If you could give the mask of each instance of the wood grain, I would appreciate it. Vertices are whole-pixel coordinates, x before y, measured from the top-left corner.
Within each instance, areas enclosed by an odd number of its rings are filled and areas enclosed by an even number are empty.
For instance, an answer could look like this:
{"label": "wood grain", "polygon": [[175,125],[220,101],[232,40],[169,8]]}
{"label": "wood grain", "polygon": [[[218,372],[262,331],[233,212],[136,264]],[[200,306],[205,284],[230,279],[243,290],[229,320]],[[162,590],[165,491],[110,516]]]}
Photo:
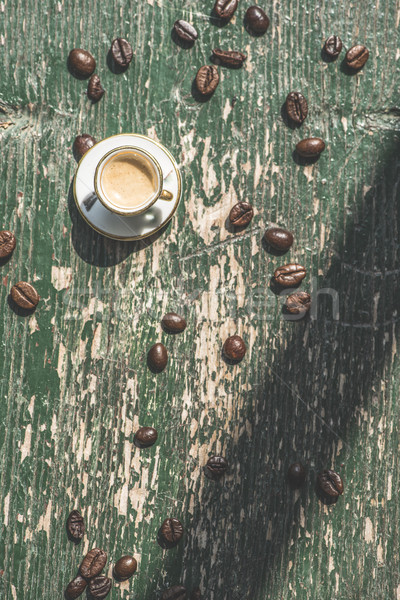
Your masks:
{"label": "wood grain", "polygon": [[[108,553],[110,565],[123,554],[133,553],[139,561],[138,573],[131,582],[114,585],[110,598],[153,599],[168,585],[200,586],[207,600],[400,598],[398,510],[399,382],[398,338],[399,256],[399,0],[357,3],[288,1],[265,6],[272,23],[264,38],[252,38],[241,23],[247,6],[242,3],[230,24],[219,28],[210,17],[213,1],[127,0],[89,2],[3,0],[0,4],[0,199],[1,227],[13,230],[19,242],[11,260],[2,266],[0,469],[0,597],[9,600],[60,598],[87,550],[98,545]],[[153,240],[125,244],[103,239],[83,225],[74,206],[71,184],[76,165],[71,150],[75,135],[86,131],[99,139],[130,130],[151,136],[168,146],[181,165],[185,196],[171,224]],[[280,311],[284,300],[271,292],[268,281],[277,266],[291,260],[305,264],[309,274],[302,287],[315,293],[328,287],[339,295],[339,319],[335,321],[328,294],[319,294],[316,318],[301,323],[285,322]],[[191,90],[198,67],[209,63],[212,47],[242,50],[249,56],[242,70],[220,69],[221,83],[210,102],[198,103]],[[370,47],[371,57],[361,74],[349,77],[338,62],[324,63],[319,54],[325,37],[338,33],[347,49],[357,41]],[[86,82],[73,79],[65,65],[71,48],[83,47],[93,52],[106,96],[93,106],[85,96]],[[11,285],[22,278],[32,282],[42,297],[38,311],[27,319],[15,314],[6,302]],[[316,472],[325,467],[337,468],[345,480],[345,495],[329,508],[318,501],[314,488]],[[260,239],[270,222],[290,227],[297,241],[288,255],[281,258],[266,254]],[[309,100],[309,117],[300,130],[289,129],[281,116],[281,106],[290,90],[301,90]],[[132,43],[136,55],[127,73],[115,75],[107,67],[107,54],[112,38],[122,35]],[[295,163],[291,154],[299,140],[310,135],[323,137],[328,147],[318,163],[305,167]],[[167,515],[181,518],[187,532],[176,549],[164,550],[156,542],[158,528]],[[225,225],[231,206],[240,199],[252,202],[256,214],[250,228],[236,234]],[[182,50],[171,41],[171,27],[178,17],[192,21],[201,35],[192,50]],[[223,363],[220,350],[227,335],[241,334],[250,348],[243,363],[233,367]],[[146,367],[146,350],[158,340],[167,345],[171,360],[165,372],[154,376]],[[219,484],[206,479],[202,468],[212,453],[223,453],[230,462],[230,474]],[[88,533],[78,547],[68,541],[64,524],[70,510],[80,507]],[[189,324],[183,335],[169,336],[161,331],[160,320],[166,310],[182,311]],[[289,463],[300,459],[308,469],[307,483],[299,493],[288,489],[285,478]],[[154,425],[159,431],[158,445],[143,451],[133,445],[133,435],[140,425]]]}

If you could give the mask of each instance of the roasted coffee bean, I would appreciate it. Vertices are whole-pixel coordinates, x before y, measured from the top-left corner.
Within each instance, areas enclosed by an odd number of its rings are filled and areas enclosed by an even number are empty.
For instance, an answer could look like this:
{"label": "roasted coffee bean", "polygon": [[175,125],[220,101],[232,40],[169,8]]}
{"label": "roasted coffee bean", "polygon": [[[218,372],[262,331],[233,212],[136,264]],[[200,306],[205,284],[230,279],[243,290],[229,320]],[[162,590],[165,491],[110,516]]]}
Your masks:
{"label": "roasted coffee bean", "polygon": [[339,36],[331,35],[326,40],[324,46],[324,50],[327,56],[332,57],[330,58],[335,58],[339,55],[342,50],[342,42]]}
{"label": "roasted coffee bean", "polygon": [[96,102],[100,100],[106,91],[102,88],[99,76],[96,74],[90,78],[87,91],[87,95],[92,102]]}
{"label": "roasted coffee bean", "polygon": [[297,488],[301,487],[304,483],[306,478],[306,471],[304,467],[301,463],[298,462],[291,464],[288,470],[288,475],[287,473],[289,483],[292,487]]}
{"label": "roasted coffee bean", "polygon": [[183,525],[178,519],[174,518],[168,518],[161,524],[160,532],[162,536],[165,541],[171,544],[175,544],[179,542],[183,535]]}
{"label": "roasted coffee bean", "polygon": [[285,307],[285,312],[292,315],[299,315],[300,317],[304,317],[311,307],[311,296],[306,292],[301,291],[292,294],[287,297]]}
{"label": "roasted coffee bean", "polygon": [[292,287],[299,285],[306,275],[306,271],[304,267],[298,264],[291,263],[286,265],[282,266],[275,270],[274,275],[275,280],[280,286],[285,288]]}
{"label": "roasted coffee bean", "polygon": [[169,588],[164,591],[161,597],[161,600],[186,600],[187,597],[186,592],[186,588],[180,585],[176,585]]}
{"label": "roasted coffee bean", "polygon": [[246,23],[251,31],[257,34],[262,34],[266,32],[269,26],[269,19],[263,9],[258,6],[252,6],[247,9],[245,16]]}
{"label": "roasted coffee bean", "polygon": [[346,63],[348,67],[354,70],[358,70],[362,68],[368,60],[369,56],[369,52],[367,48],[363,45],[355,45],[347,51],[345,59]]}
{"label": "roasted coffee bean", "polygon": [[324,470],[318,474],[317,479],[320,489],[325,495],[336,499],[339,495],[343,494],[344,488],[343,482],[339,474],[332,470]]}
{"label": "roasted coffee bean", "polygon": [[73,540],[78,541],[82,539],[84,535],[85,531],[85,527],[83,518],[81,514],[77,510],[73,510],[69,515],[67,521],[67,528],[69,535]]}
{"label": "roasted coffee bean", "polygon": [[199,92],[202,96],[208,96],[212,94],[218,86],[219,82],[219,76],[218,69],[213,65],[208,65],[200,68],[197,73],[196,78],[196,85]]}
{"label": "roasted coffee bean", "polygon": [[193,590],[190,597],[190,600],[202,600],[202,596],[199,588],[197,588]]}
{"label": "roasted coffee bean", "polygon": [[237,68],[241,67],[247,58],[245,54],[237,51],[223,50],[217,48],[212,51],[214,60],[220,64],[230,67]]}
{"label": "roasted coffee bean", "polygon": [[236,227],[244,227],[248,225],[252,219],[254,215],[253,207],[249,203],[245,202],[239,202],[233,206],[229,214],[229,220],[232,225]]}
{"label": "roasted coffee bean", "polygon": [[78,160],[91,148],[97,143],[93,137],[88,134],[83,134],[77,136],[74,141],[73,147],[73,151],[75,156]]}
{"label": "roasted coffee bean", "polygon": [[133,556],[127,555],[122,557],[116,562],[113,570],[114,576],[118,579],[122,581],[127,579],[131,577],[135,573],[137,569],[137,561]]}
{"label": "roasted coffee bean", "polygon": [[104,567],[106,563],[107,559],[107,555],[102,549],[95,548],[90,550],[83,560],[80,566],[80,574],[87,579],[90,579],[100,574]]}
{"label": "roasted coffee bean", "polygon": [[65,591],[65,595],[68,600],[74,600],[80,596],[84,591],[87,585],[87,583],[85,579],[79,575],[69,583]]}
{"label": "roasted coffee bean", "polygon": [[168,358],[168,353],[166,347],[161,343],[156,343],[149,349],[147,360],[148,360],[148,364],[151,369],[156,372],[160,372],[164,370],[167,364]]}
{"label": "roasted coffee bean", "polygon": [[300,141],[296,146],[296,151],[299,156],[306,158],[315,158],[319,156],[325,149],[325,145],[324,141],[320,138],[307,138]]}
{"label": "roasted coffee bean", "polygon": [[152,427],[142,427],[135,433],[135,442],[139,447],[144,448],[152,446],[156,442],[158,435],[157,430]]}
{"label": "roasted coffee bean", "polygon": [[289,231],[285,229],[277,227],[272,227],[265,231],[264,238],[265,242],[272,248],[280,252],[285,252],[290,249],[293,243],[293,234]]}
{"label": "roasted coffee bean", "polygon": [[245,343],[241,337],[237,335],[232,336],[227,338],[223,346],[223,353],[227,359],[233,362],[240,362],[245,355],[247,349]]}
{"label": "roasted coffee bean", "polygon": [[124,69],[128,67],[132,60],[133,56],[133,50],[131,44],[126,40],[122,38],[117,38],[112,41],[111,48],[111,52],[112,58],[114,62],[119,68]]}
{"label": "roasted coffee bean", "polygon": [[11,297],[15,304],[19,307],[26,310],[32,310],[36,307],[38,303],[40,298],[37,292],[33,286],[29,283],[21,281],[14,285],[11,289]]}
{"label": "roasted coffee bean", "polygon": [[2,230],[4,231],[0,231],[0,259],[6,258],[10,256],[14,250],[16,246],[16,239],[13,233],[7,230]]}
{"label": "roasted coffee bean", "polygon": [[171,333],[180,333],[184,331],[186,327],[186,320],[181,316],[176,313],[172,312],[164,315],[161,322],[164,329]]}
{"label": "roasted coffee bean", "polygon": [[69,53],[68,62],[69,66],[72,72],[79,77],[84,78],[88,78],[94,71],[96,66],[96,62],[93,56],[87,51],[83,49],[74,49]]}
{"label": "roasted coffee bean", "polygon": [[191,24],[186,21],[182,20],[177,20],[174,24],[173,30],[178,38],[182,41],[188,43],[194,43],[194,41],[198,39],[198,34],[195,28]]}
{"label": "roasted coffee bean", "polygon": [[238,0],[216,0],[214,7],[214,12],[220,19],[224,20],[228,20],[232,17],[236,10],[238,6]]}
{"label": "roasted coffee bean", "polygon": [[220,477],[224,475],[228,469],[228,462],[224,457],[220,456],[211,456],[208,460],[206,466],[208,472],[214,477]]}
{"label": "roasted coffee bean", "polygon": [[287,115],[292,122],[299,125],[303,123],[307,116],[308,112],[308,105],[305,97],[301,93],[297,92],[290,92],[286,99],[285,106]]}
{"label": "roasted coffee bean", "polygon": [[112,580],[105,576],[98,576],[90,580],[89,584],[89,588],[92,599],[93,598],[100,600],[104,599],[109,593],[111,589],[112,585]]}

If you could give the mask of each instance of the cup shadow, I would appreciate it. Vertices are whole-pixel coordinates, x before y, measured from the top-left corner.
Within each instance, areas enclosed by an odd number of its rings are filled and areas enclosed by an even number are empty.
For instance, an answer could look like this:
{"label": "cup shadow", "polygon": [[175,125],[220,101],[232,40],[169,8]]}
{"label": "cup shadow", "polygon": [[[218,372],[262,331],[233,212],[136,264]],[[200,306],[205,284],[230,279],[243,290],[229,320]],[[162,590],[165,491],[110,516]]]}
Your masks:
{"label": "cup shadow", "polygon": [[[71,240],[74,248],[80,258],[89,264],[102,267],[112,267],[124,261],[132,254],[143,251],[150,246],[161,236],[166,233],[170,225],[170,221],[154,234],[142,240],[132,241],[122,241],[114,240],[102,235],[90,227],[81,215],[76,205],[73,192],[73,179],[69,187],[68,198],[68,209],[72,224],[71,235]],[[95,198],[89,198],[89,202],[93,203],[98,200]]]}

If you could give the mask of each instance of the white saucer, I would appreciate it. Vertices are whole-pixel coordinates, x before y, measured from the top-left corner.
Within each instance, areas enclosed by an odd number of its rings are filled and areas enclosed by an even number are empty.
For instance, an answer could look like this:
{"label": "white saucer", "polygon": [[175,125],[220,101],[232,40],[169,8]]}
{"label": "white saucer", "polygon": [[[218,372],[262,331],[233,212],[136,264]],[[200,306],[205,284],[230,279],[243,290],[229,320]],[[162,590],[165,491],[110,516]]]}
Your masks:
{"label": "white saucer", "polygon": [[[181,197],[181,176],[176,161],[164,146],[148,137],[137,134],[119,134],[100,141],[85,154],[80,161],[75,175],[73,188],[75,201],[78,209],[85,221],[96,231],[109,238],[120,240],[137,240],[152,235],[160,229],[171,219],[177,208]],[[94,190],[94,177],[97,164],[104,154],[122,145],[126,146],[131,145],[145,150],[154,156],[160,165],[164,176],[164,189],[169,191],[174,195],[171,201],[159,200],[144,213],[136,216],[124,217],[111,212],[98,200]]]}

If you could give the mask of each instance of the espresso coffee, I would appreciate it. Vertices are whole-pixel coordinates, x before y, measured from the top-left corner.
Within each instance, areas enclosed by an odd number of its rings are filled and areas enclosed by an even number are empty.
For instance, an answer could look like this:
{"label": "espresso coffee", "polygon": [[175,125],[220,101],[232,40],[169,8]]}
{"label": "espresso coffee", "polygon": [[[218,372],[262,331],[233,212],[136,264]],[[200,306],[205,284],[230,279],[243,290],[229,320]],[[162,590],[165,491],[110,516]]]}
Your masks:
{"label": "espresso coffee", "polygon": [[155,194],[157,187],[157,179],[154,170],[149,162],[145,157],[133,152],[124,152],[112,157],[104,166],[101,177],[101,186],[104,194],[110,203],[123,209],[139,207],[144,204]]}

